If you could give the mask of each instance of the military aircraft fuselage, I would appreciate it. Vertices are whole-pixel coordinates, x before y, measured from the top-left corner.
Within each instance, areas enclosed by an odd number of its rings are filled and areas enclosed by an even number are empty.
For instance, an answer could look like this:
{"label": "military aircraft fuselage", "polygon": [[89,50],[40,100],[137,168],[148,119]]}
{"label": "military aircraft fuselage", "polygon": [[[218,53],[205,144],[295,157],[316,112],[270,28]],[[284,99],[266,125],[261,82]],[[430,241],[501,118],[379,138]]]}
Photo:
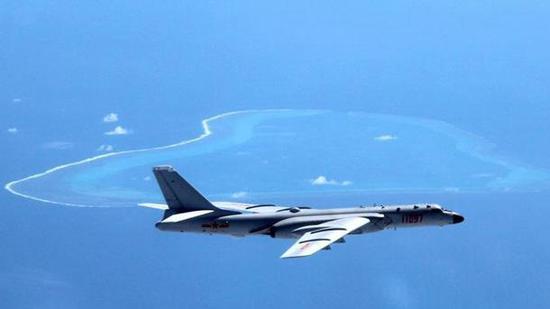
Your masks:
{"label": "military aircraft fuselage", "polygon": [[[228,211],[241,211],[241,213],[218,216],[201,215],[196,218],[179,222],[157,222],[156,227],[161,230],[179,232],[190,232],[214,234],[227,234],[235,236],[260,235],[267,235],[277,238],[298,238],[304,230],[295,231],[304,224],[313,225],[332,220],[350,217],[363,217],[370,220],[374,223],[355,230],[352,234],[359,234],[379,231],[391,228],[403,228],[427,226],[440,226],[462,222],[464,217],[455,212],[447,210],[436,204],[425,204],[359,207],[352,208],[322,209],[314,209],[294,207],[282,207],[274,212],[251,212],[260,209],[246,204],[233,204],[229,207],[223,207],[224,203],[213,203]],[[278,207],[273,205],[268,205],[263,207]]]}
{"label": "military aircraft fuselage", "polygon": [[163,219],[155,224],[158,229],[164,231],[234,235],[232,236],[265,235],[275,238],[296,238],[295,243],[280,258],[294,258],[310,256],[321,250],[330,249],[330,244],[344,242],[344,235],[370,233],[390,228],[401,228],[431,226],[441,226],[463,222],[464,218],[457,213],[443,208],[436,204],[421,204],[325,209],[312,209],[308,207],[288,207],[266,204],[259,205],[227,202],[210,202],[194,188],[170,166],[160,166],[152,169],[167,204],[145,203],[141,205],[149,207],[164,209]]}

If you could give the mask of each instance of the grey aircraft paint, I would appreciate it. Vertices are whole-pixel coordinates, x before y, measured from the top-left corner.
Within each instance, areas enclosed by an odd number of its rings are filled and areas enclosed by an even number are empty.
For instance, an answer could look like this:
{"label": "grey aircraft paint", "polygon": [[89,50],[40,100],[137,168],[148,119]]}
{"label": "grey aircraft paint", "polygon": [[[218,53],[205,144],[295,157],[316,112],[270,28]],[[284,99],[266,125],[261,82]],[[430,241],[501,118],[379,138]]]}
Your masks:
{"label": "grey aircraft paint", "polygon": [[210,202],[195,189],[170,166],[160,166],[152,169],[166,201],[166,205],[143,204],[146,206],[165,209],[163,219],[155,224],[158,229],[164,231],[204,233],[213,234],[227,234],[235,236],[266,235],[275,238],[293,238],[299,240],[281,257],[298,257],[307,256],[327,247],[334,242],[343,242],[343,236],[350,234],[359,234],[375,232],[390,228],[403,228],[429,226],[441,226],[463,222],[465,218],[456,212],[444,209],[439,204],[420,204],[380,206],[334,209],[312,209],[308,207],[285,207],[268,204],[259,205],[223,202]]}

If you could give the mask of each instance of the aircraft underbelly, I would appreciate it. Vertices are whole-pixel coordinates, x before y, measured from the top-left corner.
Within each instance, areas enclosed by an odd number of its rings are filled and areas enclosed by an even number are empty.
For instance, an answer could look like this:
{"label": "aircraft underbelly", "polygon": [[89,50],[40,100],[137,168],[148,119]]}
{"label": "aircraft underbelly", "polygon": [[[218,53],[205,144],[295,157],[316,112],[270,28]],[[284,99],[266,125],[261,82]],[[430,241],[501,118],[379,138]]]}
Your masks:
{"label": "aircraft underbelly", "polygon": [[162,228],[165,229],[163,230],[185,232],[201,233],[214,234],[227,234],[237,236],[255,235],[249,231],[260,228],[267,224],[262,221],[243,221],[239,220],[235,221],[227,220],[197,220],[192,222],[183,222]]}

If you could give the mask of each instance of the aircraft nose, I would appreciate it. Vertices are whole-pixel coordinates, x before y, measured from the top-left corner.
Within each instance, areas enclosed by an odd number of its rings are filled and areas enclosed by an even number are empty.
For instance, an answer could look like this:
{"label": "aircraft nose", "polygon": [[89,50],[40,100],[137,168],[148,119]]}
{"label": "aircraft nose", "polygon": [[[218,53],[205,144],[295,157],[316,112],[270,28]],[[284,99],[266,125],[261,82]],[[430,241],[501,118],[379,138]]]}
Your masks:
{"label": "aircraft nose", "polygon": [[461,215],[455,214],[454,213],[452,217],[453,221],[453,225],[454,224],[460,223],[464,221],[464,217]]}

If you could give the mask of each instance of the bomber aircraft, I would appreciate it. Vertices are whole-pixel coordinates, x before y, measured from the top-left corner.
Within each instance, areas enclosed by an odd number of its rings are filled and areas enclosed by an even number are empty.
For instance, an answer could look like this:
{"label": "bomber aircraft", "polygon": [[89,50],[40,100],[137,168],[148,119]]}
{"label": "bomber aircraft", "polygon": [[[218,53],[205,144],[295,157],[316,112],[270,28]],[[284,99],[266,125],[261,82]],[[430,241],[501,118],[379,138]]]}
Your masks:
{"label": "bomber aircraft", "polygon": [[312,209],[308,207],[286,207],[269,204],[248,204],[228,202],[210,202],[195,189],[170,166],[159,166],[152,169],[167,204],[142,203],[141,206],[164,209],[163,219],[155,224],[160,231],[190,232],[214,234],[227,234],[235,236],[266,235],[275,238],[298,239],[287,251],[282,254],[280,258],[293,258],[310,256],[321,250],[329,250],[332,243],[344,243],[343,236],[375,232],[390,228],[433,226],[440,226],[461,223],[465,218],[456,212],[445,209],[436,204],[420,204],[328,209]]}

